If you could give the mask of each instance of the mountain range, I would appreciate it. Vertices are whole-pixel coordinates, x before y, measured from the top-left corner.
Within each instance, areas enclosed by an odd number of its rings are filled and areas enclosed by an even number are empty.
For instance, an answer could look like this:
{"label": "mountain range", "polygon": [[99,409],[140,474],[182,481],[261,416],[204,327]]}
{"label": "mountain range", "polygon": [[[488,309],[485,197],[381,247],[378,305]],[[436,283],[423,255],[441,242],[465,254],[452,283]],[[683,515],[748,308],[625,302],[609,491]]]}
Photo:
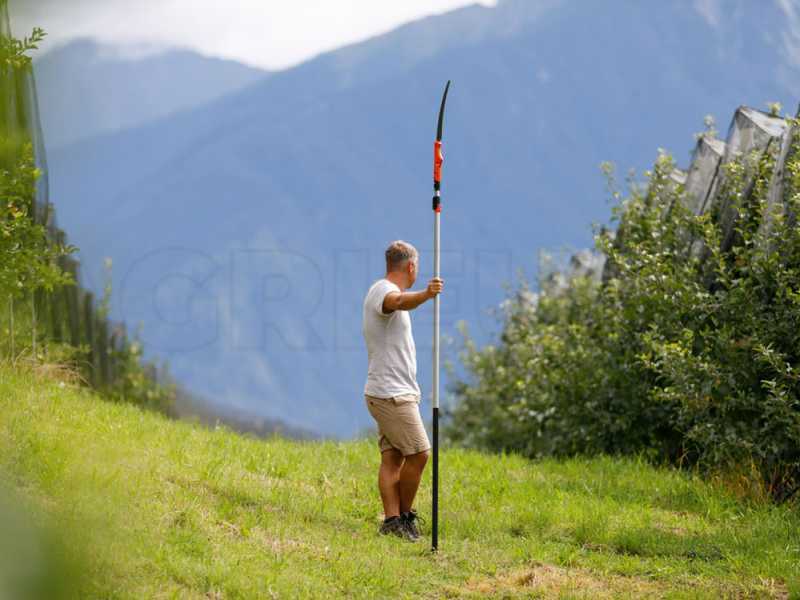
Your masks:
{"label": "mountain range", "polygon": [[203,56],[189,50],[141,48],[103,44],[87,39],[79,39],[45,54],[35,62],[44,129],[47,133],[47,143],[52,149],[102,134],[132,128],[179,111],[193,108],[236,91],[255,81],[268,76],[267,72],[232,61]]}
{"label": "mountain range", "polygon": [[[538,251],[591,246],[592,223],[607,223],[610,210],[600,163],[613,160],[622,171],[647,169],[662,146],[686,165],[693,135],[710,112],[723,124],[739,104],[794,103],[800,79],[798,5],[788,0],[758,3],[743,1],[652,2],[617,0],[589,4],[578,0],[501,0],[493,7],[477,5],[410,23],[387,34],[316,57],[296,67],[260,77],[227,94],[127,127],[50,148],[51,185],[60,223],[80,248],[87,285],[102,290],[102,259],[113,258],[113,316],[137,327],[149,354],[167,360],[181,384],[220,405],[330,435],[351,436],[372,423],[361,398],[367,360],[361,337],[361,300],[370,283],[382,275],[382,252],[390,240],[406,238],[422,250],[421,279],[429,278],[432,259],[431,162],[436,113],[445,81],[453,80],[445,123],[443,201],[443,334],[456,340],[444,354],[457,365],[457,321],[464,320],[479,343],[491,343],[499,327],[492,311],[504,297],[503,285],[536,274]],[[431,309],[426,305],[413,314],[425,411],[429,407]],[[47,127],[56,86],[41,67],[38,74]],[[183,84],[190,90],[209,87],[188,77]],[[61,70],[61,85],[72,76]],[[83,76],[102,85],[90,71]],[[144,88],[158,84],[142,78]]]}

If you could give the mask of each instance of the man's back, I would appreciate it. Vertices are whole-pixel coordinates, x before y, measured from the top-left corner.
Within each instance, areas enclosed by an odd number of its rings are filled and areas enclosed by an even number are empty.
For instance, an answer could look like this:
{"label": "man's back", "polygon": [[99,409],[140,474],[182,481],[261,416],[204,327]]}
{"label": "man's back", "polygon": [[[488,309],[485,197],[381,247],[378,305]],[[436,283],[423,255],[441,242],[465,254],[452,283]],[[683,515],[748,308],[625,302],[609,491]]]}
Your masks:
{"label": "man's back", "polygon": [[363,306],[363,332],[368,352],[369,367],[364,393],[372,397],[385,398],[411,394],[420,397],[420,391],[416,379],[416,351],[413,337],[409,312],[405,310],[396,310],[388,314],[383,313],[383,302],[387,293],[401,291],[397,285],[385,278],[377,281],[372,285],[366,295]]}
{"label": "man's back", "polygon": [[431,446],[420,413],[420,393],[416,378],[416,353],[409,312],[437,296],[443,290],[443,282],[438,277],[430,280],[425,290],[410,291],[417,279],[419,254],[413,246],[400,240],[391,243],[386,252],[386,276],[372,284],[363,302],[363,333],[367,347],[369,362],[368,374],[364,392],[366,407],[377,424],[378,445],[381,455],[378,482],[385,517],[380,529],[381,534],[392,534],[414,541],[420,538],[416,524],[417,514],[412,508]]}

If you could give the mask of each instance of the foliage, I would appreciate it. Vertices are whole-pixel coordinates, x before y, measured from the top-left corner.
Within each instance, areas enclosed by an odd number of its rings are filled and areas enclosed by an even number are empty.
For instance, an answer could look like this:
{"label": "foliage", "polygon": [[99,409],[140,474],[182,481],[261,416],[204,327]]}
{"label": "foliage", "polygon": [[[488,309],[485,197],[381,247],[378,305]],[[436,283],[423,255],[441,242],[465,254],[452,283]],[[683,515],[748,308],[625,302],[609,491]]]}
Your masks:
{"label": "foliage", "polygon": [[175,397],[176,387],[166,373],[166,366],[159,369],[157,365],[144,359],[140,342],[134,340],[126,343],[118,349],[113,349],[111,358],[114,362],[116,371],[115,376],[106,386],[101,388],[104,396],[112,400],[120,402],[131,402],[144,407],[167,412],[171,410]]}
{"label": "foliage", "polygon": [[57,263],[57,259],[74,251],[72,247],[53,243],[48,237],[46,227],[34,220],[36,185],[36,180],[42,175],[35,165],[32,146],[28,143],[24,145],[16,165],[10,170],[0,169],[0,266],[0,294],[6,298],[10,295],[21,297],[29,295],[38,289],[52,290],[55,286],[67,284],[72,280],[68,274],[63,272]]}
{"label": "foliage", "polygon": [[[0,169],[11,170],[18,168],[20,156],[27,152],[26,147],[30,142],[29,125],[24,117],[27,113],[24,101],[20,95],[25,78],[29,76],[32,62],[29,52],[38,49],[38,45],[45,37],[45,32],[39,28],[34,28],[31,35],[20,40],[8,35],[0,35],[0,94],[3,100],[3,107],[0,111]],[[0,0],[1,5],[6,0]]]}
{"label": "foliage", "polygon": [[[794,216],[800,211],[800,144],[796,137],[786,165],[787,175],[785,201],[768,208],[768,192],[774,177],[775,150],[729,162],[714,212],[697,217],[686,208],[683,188],[670,178],[675,166],[669,155],[661,154],[644,190],[634,186],[614,211],[620,224],[616,235],[601,231],[596,237],[596,248],[606,255],[613,278],[602,284],[577,277],[556,294],[543,290],[534,303],[523,287],[507,304],[500,343],[479,349],[467,338],[462,357],[470,376],[457,383],[448,434],[453,440],[473,447],[518,451],[530,456],[644,452],[649,458],[726,472],[756,472],[775,499],[784,500],[794,493],[800,480],[800,232]],[[727,228],[732,214],[735,218],[732,232]],[[723,239],[732,239],[730,248],[724,249]]]}
{"label": "foliage", "polygon": [[20,40],[10,36],[0,35],[0,67],[4,67],[16,70],[22,70],[30,67],[32,60],[29,53],[34,50],[38,50],[38,44],[45,40],[46,34],[43,29],[37,27],[32,30],[32,34]]}
{"label": "foliage", "polygon": [[[129,404],[106,403],[86,390],[0,365],[0,469],[41,515],[57,525],[69,558],[81,565],[72,597],[302,598],[531,597],[584,597],[589,590],[597,598],[642,597],[658,598],[786,597],[799,586],[797,566],[800,517],[791,507],[737,501],[728,491],[688,473],[655,468],[634,457],[529,461],[517,456],[495,456],[456,448],[442,451],[442,516],[439,554],[432,558],[426,543],[414,545],[377,535],[381,507],[374,477],[380,460],[375,441],[295,442],[277,438],[264,441],[169,420]],[[420,489],[418,512],[427,519],[431,484],[428,471]],[[28,566],[20,551],[0,555],[0,597],[4,559]]]}
{"label": "foliage", "polygon": [[38,47],[45,35],[42,29],[36,28],[31,35],[21,40],[5,35],[0,35],[0,90],[4,107],[0,121],[0,259],[0,293],[4,297],[26,297],[41,289],[49,290],[69,282],[71,278],[57,265],[57,260],[73,252],[74,248],[54,242],[49,238],[45,223],[38,222],[36,201],[37,181],[43,175],[37,167],[32,143],[29,100],[20,96],[21,83],[29,74],[31,59],[28,53]]}

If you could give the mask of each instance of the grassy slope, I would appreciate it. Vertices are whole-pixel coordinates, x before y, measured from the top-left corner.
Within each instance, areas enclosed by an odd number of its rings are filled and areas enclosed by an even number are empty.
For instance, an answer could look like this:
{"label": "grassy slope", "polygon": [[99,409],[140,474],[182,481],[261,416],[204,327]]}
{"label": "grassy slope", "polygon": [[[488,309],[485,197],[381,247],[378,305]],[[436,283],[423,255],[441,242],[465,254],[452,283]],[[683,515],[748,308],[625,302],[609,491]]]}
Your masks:
{"label": "grassy slope", "polygon": [[[499,596],[590,597],[663,596],[667,597],[784,596],[798,588],[800,549],[800,516],[786,508],[747,507],[700,481],[633,461],[608,459],[533,462],[451,449],[443,454],[443,529],[440,554],[431,557],[425,544],[416,545],[376,536],[380,510],[375,487],[376,449],[372,442],[266,442],[170,421],[130,406],[107,404],[84,391],[0,366],[0,467],[37,513],[58,524],[57,533],[83,565],[82,595],[110,597],[441,597],[491,593]],[[430,506],[427,477],[418,503],[424,515]]]}

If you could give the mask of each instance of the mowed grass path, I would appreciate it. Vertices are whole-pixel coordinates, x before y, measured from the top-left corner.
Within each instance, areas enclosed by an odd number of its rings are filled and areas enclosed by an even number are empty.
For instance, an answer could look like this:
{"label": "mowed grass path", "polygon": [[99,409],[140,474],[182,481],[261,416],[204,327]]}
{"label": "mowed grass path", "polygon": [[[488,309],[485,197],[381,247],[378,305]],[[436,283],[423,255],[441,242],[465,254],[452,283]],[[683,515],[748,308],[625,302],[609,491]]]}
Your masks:
{"label": "mowed grass path", "polygon": [[[39,522],[49,523],[78,568],[72,576],[80,597],[161,598],[264,598],[521,597],[570,598],[664,597],[668,598],[795,597],[800,581],[800,519],[797,508],[746,505],[699,480],[668,470],[656,470],[639,461],[607,458],[532,462],[513,456],[495,456],[449,449],[442,456],[442,528],[440,553],[432,557],[427,542],[416,545],[376,535],[380,510],[375,483],[378,455],[374,442],[324,442],[258,441],[227,432],[174,422],[134,407],[108,403],[69,385],[0,367],[0,468]],[[425,478],[419,500],[420,512],[429,516],[429,478]]]}

